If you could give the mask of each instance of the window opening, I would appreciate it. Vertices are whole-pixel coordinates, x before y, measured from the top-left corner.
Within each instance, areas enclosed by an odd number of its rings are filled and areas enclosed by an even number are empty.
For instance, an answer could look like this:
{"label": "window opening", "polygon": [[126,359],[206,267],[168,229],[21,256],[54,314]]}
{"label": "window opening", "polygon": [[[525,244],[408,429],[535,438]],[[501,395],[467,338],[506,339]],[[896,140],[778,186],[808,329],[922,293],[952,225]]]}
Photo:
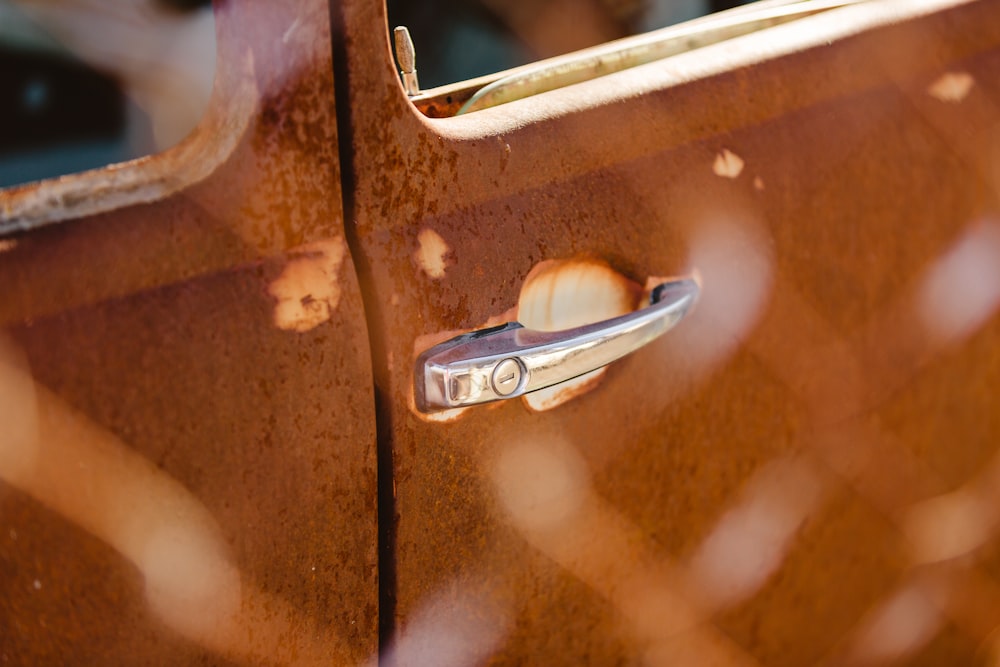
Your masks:
{"label": "window opening", "polygon": [[114,0],[62,0],[55,2],[0,0],[0,88],[6,100],[0,106],[0,188],[77,172],[152,154],[180,142],[197,124],[206,110],[215,72],[215,42],[214,19],[209,0],[137,0],[125,3]]}
{"label": "window opening", "polygon": [[[466,0],[462,10],[443,17],[435,31],[426,24],[435,16],[435,3],[406,3],[396,0],[396,15],[390,0],[390,21],[397,16],[410,16],[418,22],[411,26],[423,91],[415,90],[414,50],[402,28],[395,29],[396,58],[408,93],[420,110],[431,117],[444,117],[479,110],[654,61],[830,9],[867,0],[763,0],[748,3],[737,0],[631,0],[522,0],[494,5],[491,0]],[[595,44],[602,45],[520,67],[527,57],[548,55]],[[440,85],[459,75],[474,75],[508,68],[498,73],[452,84]],[[634,29],[650,30],[664,24],[667,28],[602,43]],[[475,33],[477,40],[465,39]],[[555,5],[561,11],[550,13]]]}

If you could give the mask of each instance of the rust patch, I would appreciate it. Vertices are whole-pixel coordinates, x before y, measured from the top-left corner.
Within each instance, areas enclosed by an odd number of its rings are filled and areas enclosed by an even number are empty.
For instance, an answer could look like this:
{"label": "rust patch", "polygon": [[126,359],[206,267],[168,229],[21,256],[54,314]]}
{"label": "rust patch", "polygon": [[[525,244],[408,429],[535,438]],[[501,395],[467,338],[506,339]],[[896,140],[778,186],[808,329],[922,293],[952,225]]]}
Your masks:
{"label": "rust patch", "polygon": [[274,312],[274,324],[280,329],[301,332],[308,331],[329,320],[338,306],[341,292],[338,275],[345,253],[345,245],[342,236],[302,246],[292,253],[293,258],[286,266],[279,277],[269,285],[268,292],[278,300]]}
{"label": "rust patch", "polygon": [[[19,351],[0,337],[0,408],[13,407],[17,412],[13,429],[0,432],[0,479],[28,495],[58,515],[115,549],[138,569],[143,578],[146,603],[155,616],[174,631],[218,653],[259,661],[274,654],[305,623],[299,612],[280,599],[243,580],[215,517],[200,499],[176,479],[120,439],[68,405],[45,387],[35,384],[24,366]],[[313,641],[300,647],[310,663],[329,655],[329,647]],[[341,639],[334,635],[331,645],[342,652]],[[37,592],[43,585],[37,578],[32,585]]]}

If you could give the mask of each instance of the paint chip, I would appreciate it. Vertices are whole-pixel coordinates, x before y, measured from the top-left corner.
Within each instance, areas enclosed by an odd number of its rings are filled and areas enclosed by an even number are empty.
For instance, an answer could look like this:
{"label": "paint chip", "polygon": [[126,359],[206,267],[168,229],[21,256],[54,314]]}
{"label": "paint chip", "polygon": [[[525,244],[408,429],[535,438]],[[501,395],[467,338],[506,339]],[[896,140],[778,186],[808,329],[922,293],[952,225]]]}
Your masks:
{"label": "paint chip", "polygon": [[[591,259],[547,260],[536,265],[525,279],[518,301],[517,320],[527,328],[544,331],[559,331],[597,322],[631,312],[638,306],[642,291],[641,287],[621,275],[604,262]],[[524,403],[534,411],[550,410],[597,387],[606,370],[602,368],[579,377],[523,396]]]}
{"label": "paint chip", "polygon": [[760,176],[756,176],[753,183],[755,189],[758,191],[762,191],[766,188],[763,180]]}
{"label": "paint chip", "polygon": [[431,278],[439,279],[444,277],[447,264],[444,258],[450,249],[446,242],[438,233],[431,229],[425,228],[418,234],[419,249],[415,252],[414,256],[421,269]]}
{"label": "paint chip", "polygon": [[35,590],[40,590],[42,586],[40,580],[36,579],[33,582],[33,586]]}
{"label": "paint chip", "polygon": [[431,413],[419,413],[414,407],[413,409],[424,421],[436,423],[451,423],[457,421],[471,408],[465,407],[463,408],[455,408],[443,410]]}
{"label": "paint chip", "polygon": [[713,166],[713,170],[715,174],[721,177],[735,179],[740,175],[744,167],[744,160],[728,149],[724,149],[717,155]]}
{"label": "paint chip", "polygon": [[[477,326],[467,329],[443,331],[419,336],[414,340],[412,363],[420,353],[436,345],[459,335],[504,324],[516,319],[516,307],[513,307],[504,312],[490,317],[484,322]],[[448,423],[456,421],[464,415],[471,407],[449,409],[431,413],[424,413],[417,409],[411,385],[409,400],[409,406],[412,412],[425,422]],[[487,409],[491,406],[476,406],[480,410]],[[390,352],[390,363],[394,365],[393,357]],[[498,404],[493,404],[494,408]]]}
{"label": "paint chip", "polygon": [[974,77],[966,72],[947,72],[932,83],[927,90],[928,94],[942,102],[951,103],[961,102],[969,93],[975,83]]}
{"label": "paint chip", "polygon": [[279,277],[268,286],[268,293],[279,301],[274,310],[274,323],[279,329],[300,332],[306,332],[331,319],[339,303],[340,293],[338,274],[345,252],[345,245],[342,236],[329,240],[317,242],[300,247],[290,253],[292,257]]}
{"label": "paint chip", "polygon": [[605,368],[600,368],[580,376],[540,390],[527,394],[522,397],[525,404],[533,411],[540,412],[550,410],[563,404],[594,389],[600,384],[606,370]]}

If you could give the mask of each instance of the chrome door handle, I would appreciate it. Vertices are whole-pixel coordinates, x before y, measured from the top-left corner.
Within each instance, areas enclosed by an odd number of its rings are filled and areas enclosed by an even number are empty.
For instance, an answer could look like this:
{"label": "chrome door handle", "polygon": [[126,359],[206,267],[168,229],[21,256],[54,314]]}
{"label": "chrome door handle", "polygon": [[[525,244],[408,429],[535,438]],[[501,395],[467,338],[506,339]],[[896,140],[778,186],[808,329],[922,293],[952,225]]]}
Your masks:
{"label": "chrome door handle", "polygon": [[424,351],[417,359],[415,369],[415,402],[418,409],[427,412],[467,406],[515,397],[566,381],[602,367],[640,348],[675,326],[694,304],[699,292],[698,284],[690,278],[662,283],[652,291],[649,307],[597,323],[563,331],[549,332],[530,330],[515,322],[458,336]]}

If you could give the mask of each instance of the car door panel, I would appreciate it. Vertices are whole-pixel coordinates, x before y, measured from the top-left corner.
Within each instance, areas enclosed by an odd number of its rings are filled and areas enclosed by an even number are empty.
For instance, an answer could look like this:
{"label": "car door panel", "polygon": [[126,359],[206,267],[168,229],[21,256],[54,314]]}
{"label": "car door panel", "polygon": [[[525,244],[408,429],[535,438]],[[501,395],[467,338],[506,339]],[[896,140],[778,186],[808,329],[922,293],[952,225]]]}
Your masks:
{"label": "car door panel", "polygon": [[[930,544],[947,541],[931,515],[956,487],[976,498],[993,455],[997,295],[989,280],[996,258],[995,91],[998,34],[990,3],[876,3],[832,12],[646,66],[454,119],[428,121],[411,108],[394,79],[386,42],[378,6],[346,5],[341,11],[349,118],[349,238],[360,268],[371,320],[383,439],[390,435],[393,495],[382,515],[383,634],[396,633],[390,656],[401,664],[490,662],[500,664],[609,664],[662,661],[785,664],[976,655],[987,636],[966,612],[976,605],[959,579],[996,577],[989,557],[955,569]],[[523,280],[541,261],[597,258],[640,285],[651,277],[697,273],[703,290],[695,311],[672,332],[610,368],[598,387],[548,412],[532,412],[519,400],[475,407],[437,422],[413,409],[414,358],[434,340],[504,321],[518,304]],[[922,620],[900,646],[881,645],[879,628],[902,607]],[[940,319],[950,293],[980,294]],[[422,259],[430,251],[444,267],[430,272]],[[976,267],[963,281],[956,265]]]}
{"label": "car door panel", "polygon": [[[210,113],[188,141],[156,157],[0,193],[0,323],[0,415],[7,426],[0,442],[0,588],[0,652],[15,663],[358,663],[381,649],[385,664],[630,664],[977,663],[996,650],[998,564],[994,555],[1000,282],[997,202],[999,26],[994,2],[944,0],[863,3],[456,119],[429,120],[405,97],[391,61],[382,2],[218,3],[219,73]],[[437,415],[415,409],[416,355],[450,336],[518,319],[532,298],[524,288],[544,267],[556,272],[541,309],[578,314],[622,292],[631,309],[661,280],[690,275],[700,282],[699,302],[678,327],[544,409],[520,398]],[[458,100],[418,100],[418,106],[455,110]]]}
{"label": "car door panel", "polygon": [[0,305],[0,422],[0,515],[4,516],[0,555],[0,653],[13,664],[250,664],[360,662],[377,652],[376,490],[375,423],[367,332],[358,281],[344,240],[328,14],[324,2],[257,6],[225,2],[217,8],[219,68],[212,108],[196,132],[173,150],[137,161],[0,192],[5,237],[0,243],[0,272],[5,289]]}

